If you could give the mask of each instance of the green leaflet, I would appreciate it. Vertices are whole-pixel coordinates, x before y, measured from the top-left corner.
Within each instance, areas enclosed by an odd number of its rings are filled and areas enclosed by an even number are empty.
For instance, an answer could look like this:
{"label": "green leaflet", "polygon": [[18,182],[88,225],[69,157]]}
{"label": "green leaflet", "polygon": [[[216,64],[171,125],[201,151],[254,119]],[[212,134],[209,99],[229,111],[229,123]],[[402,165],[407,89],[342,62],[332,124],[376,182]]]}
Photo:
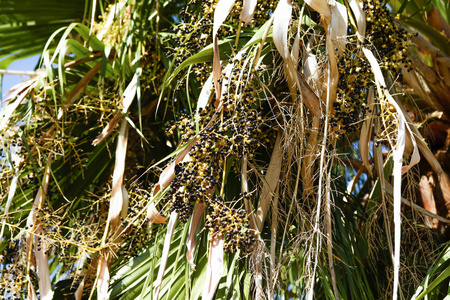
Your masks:
{"label": "green leaflet", "polygon": [[[412,299],[418,300],[427,297],[427,299],[440,299],[439,297],[443,294],[445,294],[448,288],[448,284],[445,284],[446,280],[450,277],[450,244],[447,242],[445,247],[440,256],[436,261],[436,263],[428,270],[427,274],[418,288],[415,297]],[[440,285],[440,284],[444,281],[444,284]]]}

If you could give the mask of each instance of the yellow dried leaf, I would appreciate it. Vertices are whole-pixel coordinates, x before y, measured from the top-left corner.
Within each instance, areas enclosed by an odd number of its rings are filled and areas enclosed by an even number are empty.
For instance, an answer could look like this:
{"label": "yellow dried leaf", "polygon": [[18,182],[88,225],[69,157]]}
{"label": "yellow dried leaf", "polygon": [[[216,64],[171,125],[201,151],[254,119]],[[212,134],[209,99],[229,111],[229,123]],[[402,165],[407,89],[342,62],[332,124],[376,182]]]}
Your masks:
{"label": "yellow dried leaf", "polygon": [[[372,177],[372,168],[369,162],[369,150],[370,142],[372,138],[373,116],[374,112],[372,109],[371,112],[367,114],[367,116],[362,126],[361,131],[359,145],[359,149],[362,161],[365,167]],[[367,103],[370,108],[373,104],[374,100],[373,87],[370,87],[368,93],[368,98]]]}
{"label": "yellow dried leaf", "polygon": [[273,41],[278,51],[285,61],[287,69],[284,71],[289,85],[296,85],[297,89],[302,93],[305,103],[314,115],[321,116],[321,107],[319,99],[308,84],[303,77],[299,76],[289,50],[287,42],[289,25],[291,18],[292,6],[289,0],[281,0],[278,4],[273,16],[274,19],[273,24]]}
{"label": "yellow dried leaf", "polygon": [[126,120],[123,120],[119,131],[118,141],[116,150],[115,159],[115,164],[113,173],[112,186],[111,198],[109,208],[108,218],[108,222],[111,226],[111,230],[114,231],[116,228],[121,215],[123,204],[123,181],[125,166],[125,162],[127,150],[128,134],[128,124]]}
{"label": "yellow dried leaf", "polygon": [[[401,177],[403,172],[405,172],[414,165],[418,163],[420,159],[417,149],[416,140],[408,123],[403,110],[396,102],[390,94],[386,86],[384,78],[380,67],[372,52],[366,48],[362,49],[371,66],[372,73],[374,74],[376,84],[379,95],[386,98],[391,105],[395,107],[399,124],[398,125],[397,143],[394,152],[393,159],[394,167],[393,172],[394,184],[393,188],[394,208],[394,263],[393,299],[396,299],[398,294],[399,282],[400,254],[401,230]],[[410,162],[407,166],[403,166],[403,158],[405,150],[406,140],[406,135],[409,135],[414,147]]]}
{"label": "yellow dried leaf", "polygon": [[[17,84],[12,87],[6,92],[7,98],[4,99],[3,102],[7,103],[11,101],[16,98],[20,94],[26,90],[32,85],[34,84],[34,87],[39,78],[40,77],[32,77],[31,79],[21,82]],[[45,70],[44,69],[40,69],[39,71],[38,69],[39,74],[45,74]]]}
{"label": "yellow dried leaf", "polygon": [[126,218],[129,204],[129,197],[127,189],[126,190],[125,186],[122,186],[122,193],[123,203],[121,213],[121,217]]}
{"label": "yellow dried leaf", "polygon": [[71,92],[71,93],[68,98],[68,103],[73,103],[80,95],[84,89],[100,70],[102,62],[99,62],[85,74],[85,75],[77,84]]}
{"label": "yellow dried leaf", "polygon": [[118,113],[116,113],[116,114],[112,120],[105,126],[101,133],[92,143],[95,147],[97,145],[107,138],[113,131],[116,126],[122,118],[122,114]]}
{"label": "yellow dried leaf", "polygon": [[154,203],[151,203],[148,208],[147,211],[147,217],[150,223],[154,224],[165,223],[166,223],[167,219],[167,218],[162,216],[155,206]]}
{"label": "yellow dried leaf", "polygon": [[120,102],[120,106],[125,114],[128,110],[135,96],[137,91],[137,87],[138,75],[136,74],[135,73],[131,81],[128,85],[123,94]]}

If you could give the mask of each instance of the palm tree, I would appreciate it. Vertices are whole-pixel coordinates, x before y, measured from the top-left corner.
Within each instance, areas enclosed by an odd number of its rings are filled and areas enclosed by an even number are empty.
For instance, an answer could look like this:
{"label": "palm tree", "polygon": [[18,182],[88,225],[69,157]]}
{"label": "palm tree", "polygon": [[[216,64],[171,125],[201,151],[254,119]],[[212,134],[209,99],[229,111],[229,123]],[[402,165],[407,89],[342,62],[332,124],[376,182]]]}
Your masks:
{"label": "palm tree", "polygon": [[4,70],[12,60],[40,53],[41,59],[35,76],[15,87],[4,101],[0,125],[2,145],[1,295],[9,298],[50,299],[108,299],[229,299],[296,298],[321,299],[442,298],[448,293],[449,269],[447,230],[450,204],[447,153],[450,84],[449,43],[450,33],[448,4],[444,1],[302,1],[148,1],[96,1],[71,4],[47,0],[34,2],[14,1],[2,2],[0,64]]}

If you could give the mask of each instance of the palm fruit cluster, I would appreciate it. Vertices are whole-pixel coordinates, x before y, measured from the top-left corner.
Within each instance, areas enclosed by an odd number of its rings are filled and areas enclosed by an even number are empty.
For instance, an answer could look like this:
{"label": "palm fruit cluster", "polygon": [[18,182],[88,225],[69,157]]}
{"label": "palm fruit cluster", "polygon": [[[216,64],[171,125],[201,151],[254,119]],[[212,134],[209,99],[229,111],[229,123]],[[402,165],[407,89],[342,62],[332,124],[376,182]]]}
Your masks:
{"label": "palm fruit cluster", "polygon": [[[106,45],[113,46],[119,44],[126,32],[127,28],[126,24],[130,19],[130,14],[127,9],[120,14],[120,18],[116,18],[112,24],[108,24],[108,18],[103,19],[103,15],[99,15],[99,23],[94,23],[95,30],[100,33],[102,38],[102,42]],[[125,4],[126,1],[120,0],[113,4],[109,4],[105,11],[107,14],[111,14],[118,15],[120,8],[118,8],[117,3]]]}
{"label": "palm fruit cluster", "polygon": [[[255,240],[255,234],[248,226],[248,222],[245,210],[228,208],[224,201],[223,195],[215,195],[214,191],[225,180],[224,169],[233,165],[237,169],[238,162],[245,154],[250,160],[259,147],[268,140],[271,133],[271,127],[258,110],[258,92],[254,87],[248,71],[249,64],[245,64],[246,56],[244,55],[238,59],[231,56],[230,61],[233,65],[228,79],[223,73],[221,80],[226,91],[222,99],[223,103],[223,109],[218,111],[210,105],[191,118],[185,115],[178,122],[168,129],[168,134],[174,134],[177,129],[181,142],[186,144],[189,140],[194,143],[186,159],[175,166],[175,177],[170,186],[166,198],[170,205],[170,210],[178,213],[181,221],[186,222],[191,215],[195,204],[202,203],[207,206],[207,219],[206,226],[212,234],[216,233],[225,237],[225,251],[233,252],[240,248],[244,253]],[[232,206],[236,205],[235,201]]]}
{"label": "palm fruit cluster", "polygon": [[370,66],[368,62],[364,58],[362,53],[348,46],[346,50],[355,53],[355,58],[347,55],[343,55],[338,62],[339,78],[337,92],[337,101],[333,103],[334,115],[330,122],[331,127],[335,128],[339,127],[338,135],[342,139],[345,134],[355,132],[359,129],[359,122],[364,116],[367,108],[365,101],[367,94],[367,90],[370,84],[372,84]]}
{"label": "palm fruit cluster", "polygon": [[[331,126],[337,129],[338,137],[342,138],[346,134],[358,131],[367,111],[374,109],[378,111],[379,108],[367,107],[366,103],[368,87],[374,83],[373,75],[369,64],[362,51],[360,42],[354,37],[350,37],[346,46],[344,54],[340,56],[338,63],[339,77],[337,96],[337,100],[333,105],[334,111],[334,115],[331,121]],[[362,46],[366,47],[371,50],[375,50],[381,70],[390,73],[394,79],[402,83],[403,77],[402,72],[411,71],[411,61],[407,56],[407,49],[409,42],[409,35],[405,30],[399,27],[395,21],[397,17],[392,15],[385,2],[378,0],[364,1],[364,10],[366,14],[366,36]],[[349,37],[355,34],[353,28],[349,28]],[[382,106],[381,110],[384,111]]]}
{"label": "palm fruit cluster", "polygon": [[407,49],[410,37],[408,33],[396,23],[397,16],[393,16],[387,6],[386,2],[378,0],[372,0],[364,2],[364,9],[366,14],[367,34],[366,38],[368,47],[372,45],[379,55],[378,59],[381,70],[390,71],[393,77],[401,82],[403,79],[401,69],[408,72],[412,70],[411,65],[411,61],[407,56]]}
{"label": "palm fruit cluster", "polygon": [[[236,252],[239,248],[245,253],[251,248],[256,239],[257,233],[254,233],[249,230],[249,225],[246,211],[242,209],[231,209],[223,205],[223,200],[221,196],[219,196],[211,201],[207,201],[208,207],[210,207],[210,211],[206,218],[205,226],[211,234],[217,233],[223,236],[225,241],[224,246],[225,252]],[[248,197],[246,193],[243,197]]]}
{"label": "palm fruit cluster", "polygon": [[148,220],[145,213],[147,205],[151,196],[151,195],[148,189],[138,185],[128,191],[129,201],[128,213],[125,217],[121,217],[121,222],[116,232],[120,235],[120,240],[122,243],[122,247],[126,256],[135,257],[137,256],[137,250],[141,248],[144,243],[148,240],[148,235],[146,231]]}
{"label": "palm fruit cluster", "polygon": [[[171,46],[172,52],[168,56],[174,58],[174,68],[178,66],[186,59],[212,43],[212,33],[215,8],[219,0],[192,0],[181,10],[180,14],[181,18],[179,24],[173,27],[174,34],[169,36],[167,41],[171,41]],[[260,26],[266,22],[275,8],[276,3],[272,1],[259,1],[256,6],[251,25]],[[202,84],[206,81],[211,71],[211,64],[204,63],[193,67],[193,72],[196,76],[197,81]],[[236,25],[239,21],[239,16],[243,8],[242,0],[237,0],[228,18],[228,21]],[[219,39],[236,34],[235,26],[221,26],[218,32]]]}
{"label": "palm fruit cluster", "polygon": [[[26,268],[23,257],[19,251],[21,243],[25,243],[24,239],[17,239],[13,241],[10,241],[6,248],[2,252],[2,264],[6,265],[2,272],[2,280],[0,283],[0,299],[9,299],[14,300],[25,299],[27,291],[26,289],[27,279],[25,276],[24,271]],[[33,271],[32,275],[37,275]],[[33,280],[36,281],[34,276]]]}

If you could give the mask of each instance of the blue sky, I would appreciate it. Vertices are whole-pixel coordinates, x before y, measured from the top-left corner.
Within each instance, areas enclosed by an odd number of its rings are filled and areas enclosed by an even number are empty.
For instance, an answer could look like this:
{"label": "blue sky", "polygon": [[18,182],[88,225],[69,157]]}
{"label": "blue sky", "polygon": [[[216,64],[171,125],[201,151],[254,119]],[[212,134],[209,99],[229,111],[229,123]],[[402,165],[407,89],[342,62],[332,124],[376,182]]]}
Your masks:
{"label": "blue sky", "polygon": [[[33,71],[39,59],[39,54],[31,57],[16,61],[11,64],[6,70],[25,71]],[[9,89],[16,84],[28,79],[30,76],[7,75],[3,75],[2,88],[2,99],[5,99],[6,94]]]}

